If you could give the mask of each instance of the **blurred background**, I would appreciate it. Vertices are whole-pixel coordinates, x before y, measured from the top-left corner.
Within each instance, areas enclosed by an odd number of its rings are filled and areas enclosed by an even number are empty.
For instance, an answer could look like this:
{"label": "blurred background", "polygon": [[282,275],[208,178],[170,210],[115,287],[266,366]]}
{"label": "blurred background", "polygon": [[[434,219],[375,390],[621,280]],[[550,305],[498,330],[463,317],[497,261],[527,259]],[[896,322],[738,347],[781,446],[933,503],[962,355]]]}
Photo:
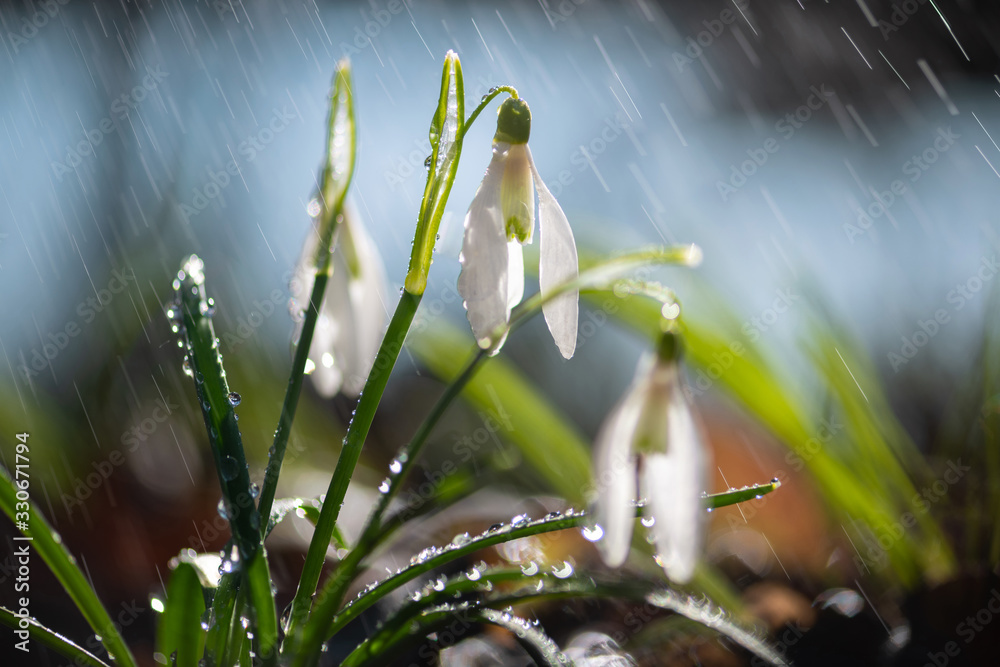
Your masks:
{"label": "blurred background", "polygon": [[[506,3],[245,1],[90,3],[5,3],[0,10],[0,384],[3,463],[10,469],[15,432],[30,432],[33,492],[137,647],[151,643],[150,595],[161,595],[169,561],[181,548],[220,549],[228,534],[215,509],[220,495],[194,393],[163,311],[180,261],[191,252],[203,257],[231,387],[243,395],[239,413],[253,478],[260,480],[290,365],[289,279],[306,237],[322,154],[330,82],[337,59],[352,58],[360,144],[352,199],[381,251],[394,289],[402,284],[430,147],[426,136],[447,49],[461,55],[469,108],[494,85],[512,84],[533,108],[531,146],[539,171],[569,216],[582,254],[601,255],[646,244],[698,243],[706,259],[697,271],[665,270],[652,276],[675,289],[688,318],[716,337],[694,352],[689,378],[715,454],[711,492],[777,477],[786,485],[758,507],[714,515],[707,556],[751,616],[775,633],[819,627],[818,615],[859,633],[857,665],[933,651],[996,585],[997,545],[990,528],[1000,511],[990,420],[996,411],[991,336],[1000,203],[998,6],[976,1],[714,2],[551,0]],[[924,496],[945,539],[914,573],[871,567],[829,485],[815,484],[802,449],[844,441],[845,470],[877,478],[852,429],[859,424],[835,409],[818,349],[837,351],[878,431]],[[424,473],[430,482],[452,467],[487,489],[460,516],[443,513],[387,560],[406,560],[432,535],[449,539],[459,525],[489,525],[518,505],[535,514],[559,505],[558,460],[542,470],[519,443],[517,422],[498,400],[456,406],[435,435]],[[647,338],[609,320],[596,302],[583,316],[577,356],[564,363],[538,320],[510,338],[501,358],[555,407],[586,444],[631,378]],[[343,515],[358,527],[392,453],[412,432],[442,388],[442,363],[416,341],[400,358]],[[420,317],[472,345],[455,287],[464,215],[491,155],[492,109],[468,134]],[[325,491],[353,400],[304,394],[280,493],[314,497]],[[718,355],[736,341],[760,353],[733,360],[768,369],[800,406],[799,442],[752,409],[757,385],[741,382]],[[644,634],[635,655],[651,664],[744,664],[712,639],[675,624]],[[38,563],[35,614],[81,642],[88,630]],[[272,538],[281,597],[291,595],[310,528],[297,518]],[[598,623],[613,637],[621,609],[572,609],[564,634]],[[12,600],[12,526],[3,522],[0,601]],[[574,536],[545,546],[597,567],[592,548]],[[996,645],[982,632],[952,664],[978,664]],[[939,494],[932,485],[952,467],[971,464]],[[809,642],[783,639],[790,654]]]}

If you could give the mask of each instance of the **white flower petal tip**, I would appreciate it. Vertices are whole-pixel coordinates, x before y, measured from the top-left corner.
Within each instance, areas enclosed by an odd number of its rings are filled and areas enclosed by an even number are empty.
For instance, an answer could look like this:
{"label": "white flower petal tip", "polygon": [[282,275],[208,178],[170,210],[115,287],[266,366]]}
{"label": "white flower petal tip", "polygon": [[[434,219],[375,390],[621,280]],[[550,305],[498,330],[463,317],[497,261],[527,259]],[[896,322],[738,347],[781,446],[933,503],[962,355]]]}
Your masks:
{"label": "white flower petal tip", "polygon": [[[539,283],[543,298],[565,283],[573,281],[579,276],[577,251],[573,234],[566,215],[541,178],[531,158],[530,150],[525,146],[539,198],[539,224],[541,239],[540,246]],[[545,321],[562,356],[567,360],[572,357],[576,349],[579,314],[579,293],[574,289],[545,302],[542,307]]]}

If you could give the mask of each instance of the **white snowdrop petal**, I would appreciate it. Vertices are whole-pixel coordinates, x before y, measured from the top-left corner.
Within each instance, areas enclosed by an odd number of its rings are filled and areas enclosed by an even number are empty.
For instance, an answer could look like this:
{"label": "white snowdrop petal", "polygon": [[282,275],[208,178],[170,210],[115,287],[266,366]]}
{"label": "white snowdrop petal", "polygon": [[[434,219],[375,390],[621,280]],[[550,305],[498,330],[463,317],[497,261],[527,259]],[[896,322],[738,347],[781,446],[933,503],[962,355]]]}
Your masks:
{"label": "white snowdrop petal", "polygon": [[508,271],[507,275],[508,285],[508,297],[507,306],[508,320],[510,310],[522,300],[524,291],[524,269],[523,250],[521,245],[517,240],[508,242]]}
{"label": "white snowdrop petal", "polygon": [[[330,295],[336,291],[335,278],[331,277],[324,295],[324,301],[313,334],[309,356],[317,367],[310,375],[310,379],[319,394],[325,397],[331,397],[339,391],[342,383],[342,373],[335,355],[333,366],[324,366],[320,361],[324,353],[330,353],[334,350],[335,342],[339,335],[337,318],[331,313],[330,304],[337,300]],[[302,316],[296,323],[292,341],[299,341],[314,283],[315,271],[315,258],[319,243],[318,229],[315,223],[311,228],[302,249],[290,288],[292,297],[301,311]],[[340,293],[346,293],[346,287],[342,287]]]}
{"label": "white snowdrop petal", "polygon": [[636,460],[632,451],[632,443],[639,420],[644,399],[643,393],[636,385],[615,407],[606,419],[597,436],[594,447],[594,473],[597,485],[597,497],[594,505],[595,521],[603,530],[603,538],[596,543],[605,563],[612,567],[619,567],[624,563],[629,552],[635,517],[635,510],[632,503],[636,498]]}
{"label": "white snowdrop petal", "polygon": [[[342,349],[334,352],[341,352],[344,376],[342,391],[353,398],[360,394],[374,361],[386,324],[387,277],[381,257],[373,240],[363,225],[357,222],[354,214],[345,217],[345,224],[341,232],[341,243],[352,243],[361,273],[349,281],[348,294],[351,313],[350,324],[344,322],[344,328],[352,329],[350,336],[350,348],[345,344]],[[343,270],[346,275],[347,268],[345,263]],[[343,264],[343,253],[339,257]]]}
{"label": "white snowdrop petal", "polygon": [[[526,148],[539,199],[540,262],[539,267],[539,278],[540,290],[544,298],[550,291],[561,283],[575,279],[578,275],[578,255],[572,230],[565,214],[542,180],[531,158],[530,151]],[[571,358],[575,351],[577,339],[579,296],[577,291],[571,291],[547,302],[542,307],[544,318],[560,352],[564,358]]]}
{"label": "white snowdrop petal", "polygon": [[674,396],[667,406],[668,431],[665,435],[667,452],[648,455],[643,462],[641,487],[649,494],[651,515],[657,519],[652,529],[657,551],[667,576],[676,583],[686,583],[692,577],[703,544],[705,515],[701,502],[707,464],[704,447],[692,414],[678,387]]}
{"label": "white snowdrop petal", "polygon": [[508,260],[507,241],[500,208],[500,189],[506,152],[499,145],[494,147],[494,153],[483,180],[465,218],[465,232],[460,260],[462,268],[458,281],[458,290],[464,301],[469,321],[477,341],[484,347],[489,344],[489,337],[497,327],[507,322],[508,282]]}

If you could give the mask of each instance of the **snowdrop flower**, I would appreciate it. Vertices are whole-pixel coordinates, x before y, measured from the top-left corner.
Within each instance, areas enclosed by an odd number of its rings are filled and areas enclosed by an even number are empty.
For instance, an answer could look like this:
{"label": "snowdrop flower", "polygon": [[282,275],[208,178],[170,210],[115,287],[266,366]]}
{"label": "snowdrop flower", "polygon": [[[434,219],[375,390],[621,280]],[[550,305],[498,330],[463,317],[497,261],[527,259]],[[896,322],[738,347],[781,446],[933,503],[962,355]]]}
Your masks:
{"label": "snowdrop flower", "polygon": [[658,561],[673,582],[684,583],[691,579],[702,546],[705,511],[701,501],[708,463],[702,437],[682,388],[679,367],[680,340],[674,333],[664,333],[656,353],[640,363],[633,384],[602,425],[595,443],[595,472],[599,493],[594,504],[595,521],[604,533],[597,543],[604,561],[611,567],[623,565],[629,552],[635,516],[634,500],[637,494],[646,500],[643,525],[649,526]]}
{"label": "snowdrop flower", "polygon": [[[472,330],[480,346],[490,347],[495,329],[508,324],[511,310],[523,298],[524,278],[522,245],[532,242],[535,218],[534,193],[537,187],[539,203],[540,252],[539,281],[543,298],[562,282],[574,279],[578,274],[578,260],[574,237],[566,216],[539,176],[527,144],[530,132],[530,111],[523,99],[509,98],[499,107],[497,128],[493,141],[493,156],[482,182],[466,215],[464,240],[460,258],[462,269],[457,288],[464,300]],[[578,292],[568,292],[543,304],[543,315],[562,356],[569,359],[575,351],[578,321]]]}
{"label": "snowdrop flower", "polygon": [[[332,274],[328,282],[310,348],[307,372],[311,369],[312,382],[319,394],[328,397],[340,392],[353,397],[360,394],[377,352],[386,323],[386,275],[384,265],[373,240],[358,219],[354,209],[348,201],[345,207],[331,259]],[[292,284],[293,302],[306,309],[313,285],[316,252],[319,241],[318,229],[314,227],[303,249]],[[298,324],[301,329],[304,316]]]}

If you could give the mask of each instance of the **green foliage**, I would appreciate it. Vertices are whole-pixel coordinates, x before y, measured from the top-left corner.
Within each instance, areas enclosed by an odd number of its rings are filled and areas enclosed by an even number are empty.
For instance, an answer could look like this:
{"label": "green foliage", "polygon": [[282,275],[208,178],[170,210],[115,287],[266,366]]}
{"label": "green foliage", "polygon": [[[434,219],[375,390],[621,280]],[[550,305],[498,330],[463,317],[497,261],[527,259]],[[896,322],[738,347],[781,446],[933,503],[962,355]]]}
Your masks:
{"label": "green foliage", "polygon": [[[404,585],[425,578],[482,550],[514,540],[589,527],[587,512],[571,509],[536,520],[520,516],[476,536],[463,535],[443,547],[426,546],[405,566],[345,605],[346,594],[366,562],[403,521],[388,511],[441,417],[459,398],[482,410],[491,410],[498,395],[512,420],[500,432],[541,480],[573,506],[581,504],[592,481],[587,441],[513,365],[480,349],[466,336],[439,322],[426,332],[408,337],[425,288],[438,229],[454,181],[467,129],[499,94],[518,95],[512,87],[495,88],[466,118],[461,62],[452,51],[445,58],[439,100],[430,124],[432,153],[405,285],[368,376],[323,500],[274,498],[302,387],[312,339],[331,269],[331,257],[355,164],[356,126],[350,66],[341,61],[334,78],[317,224],[320,241],[314,263],[313,287],[295,354],[259,500],[251,481],[235,410],[241,398],[230,391],[212,318],[214,305],[205,287],[205,265],[195,256],[188,257],[178,275],[170,318],[185,343],[185,361],[203,417],[219,481],[223,509],[234,535],[217,574],[209,557],[185,552],[173,561],[156,637],[157,657],[179,667],[289,664],[303,667],[318,664],[325,642]],[[784,664],[758,637],[714,606],[674,592],[658,581],[609,579],[576,571],[565,563],[548,571],[476,568],[461,576],[433,579],[423,593],[393,610],[375,633],[352,650],[343,665],[380,665],[457,614],[467,614],[470,623],[500,626],[511,632],[540,665],[564,665],[569,661],[543,629],[502,610],[511,604],[573,597],[614,598],[645,603],[686,616],[775,664]],[[347,544],[338,525],[341,508],[381,399],[403,344],[447,387],[412,438],[401,447],[382,493],[355,544]],[[544,301],[575,290],[607,291],[624,284],[657,300],[629,302],[620,318],[642,330],[676,307],[670,292],[628,282],[629,273],[646,265],[697,265],[701,255],[695,246],[644,249],[597,261],[574,280],[523,301],[496,342],[541,310]],[[78,566],[31,502],[18,497],[18,487],[6,473],[0,473],[0,505],[11,518],[24,511],[30,518],[24,532],[103,641],[112,664],[129,667],[136,663]],[[765,424],[791,443],[807,435],[805,413],[759,360],[741,360],[727,384]],[[286,623],[279,627],[265,540],[274,527],[292,510],[310,519],[315,527]],[[884,479],[897,499],[911,490],[906,472],[892,457],[912,454],[912,448],[886,419],[869,420],[834,365],[828,378],[858,429],[863,429],[871,461],[889,467]],[[812,460],[811,469],[844,509],[872,521],[884,521],[893,509],[844,471],[844,461],[825,454]],[[82,664],[105,665],[99,659],[31,619],[30,636]],[[777,481],[704,497],[706,510],[747,501],[776,490]],[[689,326],[686,331],[694,360],[704,362],[721,343],[716,336]],[[437,488],[437,503],[456,502],[475,489],[475,481],[460,477]],[[921,567],[916,541],[898,549],[900,566]],[[702,589],[728,595],[714,573],[702,570],[695,582]],[[321,587],[320,580],[331,544],[345,553]],[[20,620],[9,610],[0,610],[0,621],[16,628]],[[463,364],[456,350],[469,349]]]}

